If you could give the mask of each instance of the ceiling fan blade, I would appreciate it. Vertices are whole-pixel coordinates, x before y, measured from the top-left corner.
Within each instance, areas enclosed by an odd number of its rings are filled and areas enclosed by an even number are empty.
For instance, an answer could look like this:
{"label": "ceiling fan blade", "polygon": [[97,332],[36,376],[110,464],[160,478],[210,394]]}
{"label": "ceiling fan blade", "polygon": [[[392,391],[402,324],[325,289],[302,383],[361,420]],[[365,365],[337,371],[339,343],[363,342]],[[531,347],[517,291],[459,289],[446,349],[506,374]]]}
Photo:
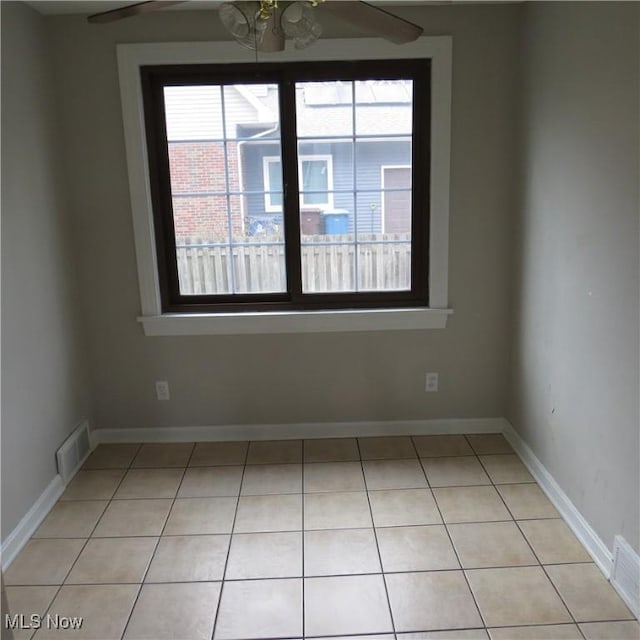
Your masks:
{"label": "ceiling fan blade", "polygon": [[424,32],[421,27],[382,9],[361,1],[336,1],[327,1],[321,5],[323,11],[327,11],[338,17],[359,27],[377,34],[386,39],[396,44],[404,44],[415,40]]}
{"label": "ceiling fan blade", "polygon": [[99,13],[88,16],[87,20],[91,23],[106,23],[141,14],[157,11],[173,5],[179,4],[188,0],[166,0],[160,1],[148,0],[150,1],[141,2],[117,9]]}

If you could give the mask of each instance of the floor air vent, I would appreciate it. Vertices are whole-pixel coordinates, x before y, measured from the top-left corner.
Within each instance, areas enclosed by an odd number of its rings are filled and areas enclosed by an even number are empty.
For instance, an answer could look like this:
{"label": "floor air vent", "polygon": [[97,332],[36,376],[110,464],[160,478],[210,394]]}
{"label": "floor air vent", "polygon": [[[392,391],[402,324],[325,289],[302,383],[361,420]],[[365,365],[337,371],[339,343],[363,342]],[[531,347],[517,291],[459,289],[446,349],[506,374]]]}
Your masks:
{"label": "floor air vent", "polygon": [[90,452],[90,447],[88,422],[84,421],[75,429],[58,450],[56,454],[58,472],[66,484],[71,479]]}
{"label": "floor air vent", "polygon": [[636,617],[640,614],[640,557],[622,536],[616,535],[614,539],[613,561],[613,565],[611,577],[611,582],[633,612]]}

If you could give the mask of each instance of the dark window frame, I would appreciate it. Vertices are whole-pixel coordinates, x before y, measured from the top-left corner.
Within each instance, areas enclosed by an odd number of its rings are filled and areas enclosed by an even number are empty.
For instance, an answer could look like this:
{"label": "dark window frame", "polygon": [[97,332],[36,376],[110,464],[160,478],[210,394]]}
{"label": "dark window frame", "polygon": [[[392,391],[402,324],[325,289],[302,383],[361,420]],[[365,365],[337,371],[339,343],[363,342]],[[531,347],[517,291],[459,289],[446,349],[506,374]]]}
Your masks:
{"label": "dark window frame", "polygon": [[[200,313],[405,308],[429,308],[428,278],[429,270],[431,106],[431,59],[382,60],[296,63],[258,63],[223,65],[196,64],[144,66],[140,67],[158,273],[162,312]],[[412,163],[411,289],[407,291],[312,293],[302,293],[300,227],[295,82],[401,79],[413,80]],[[284,192],[283,215],[287,293],[242,293],[210,295],[182,295],[179,288],[163,89],[167,86],[250,84],[279,84],[281,148]]]}

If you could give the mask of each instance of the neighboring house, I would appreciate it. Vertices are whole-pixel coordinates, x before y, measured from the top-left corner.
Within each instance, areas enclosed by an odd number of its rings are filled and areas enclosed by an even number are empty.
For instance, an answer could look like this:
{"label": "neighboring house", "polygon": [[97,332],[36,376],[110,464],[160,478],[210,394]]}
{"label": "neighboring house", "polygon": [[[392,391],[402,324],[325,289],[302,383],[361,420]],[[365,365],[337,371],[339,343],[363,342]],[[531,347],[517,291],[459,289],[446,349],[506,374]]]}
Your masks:
{"label": "neighboring house", "polygon": [[[411,190],[411,83],[381,82],[357,83],[355,112],[352,108],[351,83],[306,83],[298,87],[298,116],[300,203],[303,233],[352,232],[357,227],[359,233],[406,233],[410,232]],[[282,223],[282,173],[280,155],[279,123],[275,121],[276,88],[265,84],[226,87],[223,97],[218,86],[172,88],[165,96],[175,228],[178,241],[193,237],[227,241],[230,228],[234,239],[276,231]]]}

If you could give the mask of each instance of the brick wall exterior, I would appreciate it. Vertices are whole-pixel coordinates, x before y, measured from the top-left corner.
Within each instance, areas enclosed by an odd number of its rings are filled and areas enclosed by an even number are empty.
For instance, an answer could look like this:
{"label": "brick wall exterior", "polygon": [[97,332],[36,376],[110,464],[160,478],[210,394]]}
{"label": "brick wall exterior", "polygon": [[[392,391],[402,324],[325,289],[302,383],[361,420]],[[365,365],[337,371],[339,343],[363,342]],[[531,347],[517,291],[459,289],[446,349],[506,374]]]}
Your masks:
{"label": "brick wall exterior", "polygon": [[[226,195],[209,195],[213,192],[224,194],[227,190],[238,191],[240,187],[237,147],[236,143],[227,143],[227,161],[225,162],[224,145],[220,142],[173,142],[169,144],[169,158],[175,230],[177,243],[195,237],[217,241],[224,241],[228,239],[230,217],[234,239],[239,239],[244,233],[244,228],[240,196],[229,196],[229,217],[227,209],[228,201]],[[225,174],[228,173],[228,188]]]}

